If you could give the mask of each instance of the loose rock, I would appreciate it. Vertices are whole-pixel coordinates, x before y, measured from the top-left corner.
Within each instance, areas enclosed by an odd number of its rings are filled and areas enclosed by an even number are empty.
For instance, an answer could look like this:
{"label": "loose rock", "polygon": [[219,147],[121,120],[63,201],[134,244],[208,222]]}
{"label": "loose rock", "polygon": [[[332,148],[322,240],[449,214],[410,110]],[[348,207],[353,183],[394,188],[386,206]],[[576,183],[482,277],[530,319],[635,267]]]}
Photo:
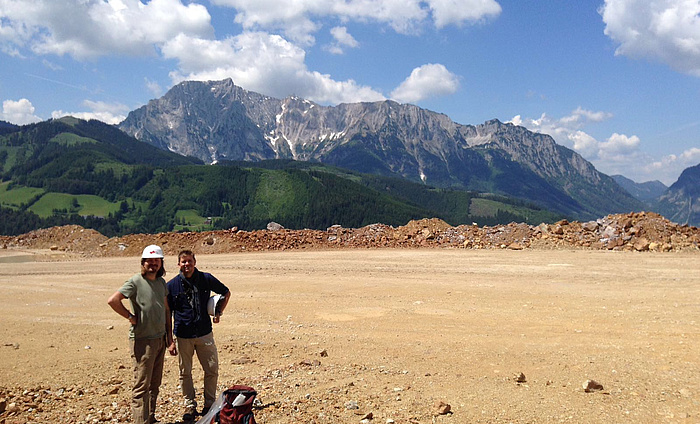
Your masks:
{"label": "loose rock", "polygon": [[594,380],[588,380],[583,383],[583,388],[586,393],[601,391],[603,390],[603,385]]}

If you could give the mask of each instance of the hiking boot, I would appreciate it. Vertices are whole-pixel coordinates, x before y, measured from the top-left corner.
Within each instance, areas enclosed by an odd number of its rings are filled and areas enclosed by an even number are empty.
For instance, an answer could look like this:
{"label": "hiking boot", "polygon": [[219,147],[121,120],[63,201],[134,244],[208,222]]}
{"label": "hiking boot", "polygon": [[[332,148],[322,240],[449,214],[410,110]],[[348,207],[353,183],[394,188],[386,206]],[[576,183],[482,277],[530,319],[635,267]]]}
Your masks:
{"label": "hiking boot", "polygon": [[203,407],[203,408],[200,414],[200,415],[204,416],[205,415],[209,412],[210,408],[210,406],[207,406]]}
{"label": "hiking boot", "polygon": [[193,423],[197,414],[196,409],[196,407],[187,407],[184,414],[182,419],[183,423]]}

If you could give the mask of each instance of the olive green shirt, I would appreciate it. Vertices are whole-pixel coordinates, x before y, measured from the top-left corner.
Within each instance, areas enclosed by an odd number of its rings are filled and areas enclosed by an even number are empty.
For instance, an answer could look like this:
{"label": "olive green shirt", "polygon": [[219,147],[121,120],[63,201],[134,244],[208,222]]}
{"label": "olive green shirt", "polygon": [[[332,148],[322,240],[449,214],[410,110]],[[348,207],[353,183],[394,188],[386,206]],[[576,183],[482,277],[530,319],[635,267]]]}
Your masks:
{"label": "olive green shirt", "polygon": [[166,326],[165,298],[168,292],[164,278],[160,277],[153,281],[150,281],[140,274],[136,274],[124,283],[124,284],[118,291],[131,301],[133,315],[137,316],[137,325],[131,325],[129,336],[132,339],[157,339],[165,336]]}

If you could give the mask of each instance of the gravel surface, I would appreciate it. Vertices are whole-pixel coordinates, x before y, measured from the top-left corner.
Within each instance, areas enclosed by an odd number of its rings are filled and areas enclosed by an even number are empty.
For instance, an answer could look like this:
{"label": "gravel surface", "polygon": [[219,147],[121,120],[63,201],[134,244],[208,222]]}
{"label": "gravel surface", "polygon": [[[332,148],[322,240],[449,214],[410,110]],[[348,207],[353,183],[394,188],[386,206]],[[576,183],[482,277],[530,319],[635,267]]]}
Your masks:
{"label": "gravel surface", "polygon": [[[176,252],[185,247],[196,251],[200,269],[213,273],[232,289],[235,297],[214,331],[220,354],[220,390],[234,384],[247,384],[258,390],[260,403],[255,411],[258,423],[700,423],[700,272],[698,228],[678,225],[650,212],[610,216],[586,223],[562,221],[551,225],[451,226],[437,219],[416,220],[397,228],[376,224],[354,230],[335,226],[324,231],[272,229],[250,232],[231,230],[200,233],[139,234],[113,238],[76,226],[57,227],[0,239],[0,353],[0,424],[129,422],[132,374],[127,341],[128,324],[107,307],[106,299],[138,268],[138,256],[145,245],[155,243],[165,247],[167,278],[176,274]],[[179,392],[176,359],[168,356],[157,416],[164,423],[178,423],[183,410]],[[201,395],[201,371],[195,370],[195,378]]]}

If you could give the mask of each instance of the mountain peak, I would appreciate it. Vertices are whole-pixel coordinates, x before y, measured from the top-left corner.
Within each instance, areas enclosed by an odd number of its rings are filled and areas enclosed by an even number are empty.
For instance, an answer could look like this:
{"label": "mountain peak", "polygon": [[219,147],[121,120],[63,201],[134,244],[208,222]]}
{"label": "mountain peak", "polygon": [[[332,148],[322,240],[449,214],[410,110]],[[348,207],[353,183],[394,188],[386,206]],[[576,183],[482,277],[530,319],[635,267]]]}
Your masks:
{"label": "mountain peak", "polygon": [[430,111],[411,104],[401,104],[391,100],[323,106],[293,95],[281,100],[242,89],[229,80],[181,83],[160,99],[130,113],[119,128],[139,139],[163,148],[207,161],[234,160],[289,159],[321,162],[362,172],[396,176],[436,186],[462,188],[506,194],[535,201],[547,207],[564,213],[590,217],[638,209],[641,205],[607,176],[596,171],[592,165],[575,152],[556,144],[551,137],[493,119],[477,126],[457,124],[446,115]]}

